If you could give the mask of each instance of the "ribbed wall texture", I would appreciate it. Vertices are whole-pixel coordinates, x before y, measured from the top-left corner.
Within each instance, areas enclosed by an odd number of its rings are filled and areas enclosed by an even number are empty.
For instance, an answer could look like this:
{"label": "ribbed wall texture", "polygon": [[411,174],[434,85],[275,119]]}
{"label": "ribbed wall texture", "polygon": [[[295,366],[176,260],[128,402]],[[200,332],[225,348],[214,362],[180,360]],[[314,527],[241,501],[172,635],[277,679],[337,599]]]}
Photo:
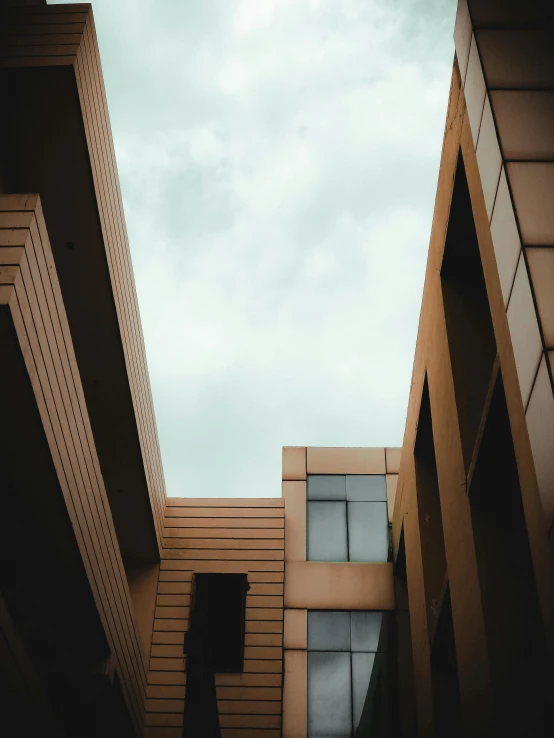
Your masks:
{"label": "ribbed wall texture", "polygon": [[189,623],[191,582],[194,573],[247,573],[250,586],[246,602],[246,629],[244,673],[215,675],[222,737],[275,738],[280,735],[281,716],[282,670],[284,547],[284,508],[282,499],[168,499],[165,513],[164,544],[159,583],[147,692],[145,735],[149,738],[180,738],[185,696],[185,661],[183,655],[183,639]]}
{"label": "ribbed wall texture", "polygon": [[136,727],[140,731],[146,684],[146,677],[138,635],[134,624],[130,594],[101,472],[57,275],[39,197],[35,195],[0,195],[0,303],[9,306],[64,499],[110,649],[122,682],[123,691]]}
{"label": "ribbed wall texture", "polygon": [[139,312],[108,111],[92,10],[89,4],[35,6],[9,9],[2,15],[0,27],[0,69],[10,68],[68,66],[74,69],[96,198],[122,344],[150,498],[159,542],[161,542],[165,488]]}

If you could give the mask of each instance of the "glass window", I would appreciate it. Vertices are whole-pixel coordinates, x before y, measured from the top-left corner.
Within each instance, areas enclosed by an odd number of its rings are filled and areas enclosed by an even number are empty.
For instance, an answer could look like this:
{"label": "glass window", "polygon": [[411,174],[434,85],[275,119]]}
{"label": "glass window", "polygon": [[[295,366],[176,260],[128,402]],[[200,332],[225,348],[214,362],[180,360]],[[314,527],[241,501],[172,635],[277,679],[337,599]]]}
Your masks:
{"label": "glass window", "polygon": [[346,475],[346,499],[350,501],[387,501],[386,479],[385,475]]}
{"label": "glass window", "polygon": [[307,559],[313,561],[387,562],[389,549],[389,536],[388,513],[386,498],[386,477],[382,475],[308,475],[307,528]]}
{"label": "glass window", "polygon": [[375,652],[383,649],[384,645],[384,638],[383,636],[380,649],[381,634],[384,624],[383,612],[355,612],[351,612],[351,650],[359,652]]}
{"label": "glass window", "polygon": [[346,513],[346,502],[308,501],[307,506],[307,558],[311,561],[327,561],[344,562],[348,560],[347,528]]}
{"label": "glass window", "polygon": [[350,621],[350,612],[340,612],[308,611],[308,650],[325,651],[351,651]]}
{"label": "glass window", "polygon": [[346,479],[344,475],[308,475],[307,482],[307,498],[311,500],[319,499],[320,500],[346,500]]}
{"label": "glass window", "polygon": [[308,611],[308,734],[310,738],[337,738],[350,737],[358,729],[368,732],[375,716],[375,710],[380,711],[383,697],[384,662],[387,645],[385,637],[387,614],[382,612],[347,611]]}
{"label": "glass window", "polygon": [[349,738],[352,734],[352,702],[351,653],[327,652],[308,652],[308,735],[312,738]]}
{"label": "glass window", "polygon": [[387,504],[383,502],[348,502],[348,511],[349,561],[360,562],[386,562],[388,558],[389,543],[388,536],[388,519]]}

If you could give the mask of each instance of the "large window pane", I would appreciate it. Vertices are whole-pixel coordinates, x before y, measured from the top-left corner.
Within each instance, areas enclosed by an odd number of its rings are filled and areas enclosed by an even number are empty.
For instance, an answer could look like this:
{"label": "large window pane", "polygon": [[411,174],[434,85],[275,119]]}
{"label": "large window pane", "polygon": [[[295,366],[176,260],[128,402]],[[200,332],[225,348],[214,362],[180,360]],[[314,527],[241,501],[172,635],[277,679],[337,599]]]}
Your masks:
{"label": "large window pane", "polygon": [[371,700],[372,694],[375,690],[378,674],[374,673],[375,657],[375,653],[352,653],[352,679],[353,701],[353,710],[354,728],[358,727],[366,699]]}
{"label": "large window pane", "polygon": [[331,651],[350,651],[350,612],[330,612],[308,611],[308,650]]}
{"label": "large window pane", "polygon": [[375,652],[379,650],[384,650],[385,646],[384,640],[381,636],[384,624],[383,612],[351,612],[351,650],[361,652]]}
{"label": "large window pane", "polygon": [[310,561],[348,561],[346,517],[346,502],[308,501],[307,506],[307,556]]}
{"label": "large window pane", "polygon": [[388,519],[387,504],[383,502],[348,502],[348,511],[349,560],[356,562],[386,562],[388,558]]}
{"label": "large window pane", "polygon": [[352,730],[351,658],[350,653],[308,652],[308,732],[309,738],[350,738]]}
{"label": "large window pane", "polygon": [[346,500],[346,479],[344,475],[308,475],[307,482],[307,499],[340,500]]}
{"label": "large window pane", "polygon": [[346,496],[347,500],[358,501],[387,501],[386,479],[385,475],[346,475]]}

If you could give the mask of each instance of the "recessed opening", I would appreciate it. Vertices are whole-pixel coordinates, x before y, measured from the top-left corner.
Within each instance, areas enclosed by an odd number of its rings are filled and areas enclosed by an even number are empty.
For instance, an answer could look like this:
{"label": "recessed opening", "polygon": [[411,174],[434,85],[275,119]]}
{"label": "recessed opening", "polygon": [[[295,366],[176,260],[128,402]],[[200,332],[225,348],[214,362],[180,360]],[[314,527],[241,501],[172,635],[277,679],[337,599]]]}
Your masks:
{"label": "recessed opening", "polygon": [[435,726],[435,735],[439,738],[457,738],[463,736],[459,684],[450,594],[448,585],[443,597],[442,605],[431,649],[431,665]]}
{"label": "recessed opening", "polygon": [[430,629],[429,636],[431,641],[437,621],[447,582],[447,572],[442,519],[435,453],[430,401],[427,378],[425,378],[421,402],[414,453],[421,548],[428,625]]}
{"label": "recessed opening", "polygon": [[551,732],[545,728],[546,717],[551,709],[552,679],[546,660],[547,648],[538,599],[512,436],[502,377],[499,372],[494,388],[469,493],[476,554],[493,689],[496,699],[498,720],[503,723],[503,732],[515,735],[545,735]]}
{"label": "recessed opening", "polygon": [[209,649],[214,672],[238,673],[243,671],[245,620],[245,604],[246,594],[249,587],[246,574],[195,574],[193,587],[191,629],[198,625],[202,627]]}
{"label": "recessed opening", "polygon": [[426,376],[423,388],[414,454],[423,575],[431,656],[431,668],[436,738],[456,738],[462,735],[461,710],[456,652],[445,548],[432,419],[428,382]]}
{"label": "recessed opening", "polygon": [[[29,375],[9,307],[3,304],[0,308],[0,386],[11,390],[3,393],[0,429],[0,599],[15,632],[37,676],[37,688],[28,691],[39,721],[43,719],[41,710],[35,702],[42,686],[55,717],[79,724],[86,718],[85,709],[77,697],[86,681],[109,656],[110,650],[65,501]],[[23,729],[12,732],[0,730],[1,735],[27,735]],[[0,702],[6,693],[0,683]],[[5,673],[11,679],[16,672],[8,669]],[[22,530],[28,539],[21,545]],[[49,733],[47,726],[41,726],[42,732]],[[69,735],[76,735],[78,731],[69,729]]]}
{"label": "recessed opening", "polygon": [[397,687],[394,703],[396,708],[393,713],[393,725],[398,735],[416,738],[418,733],[412,649],[405,547],[404,531],[402,527],[396,561],[394,567],[395,600],[396,604],[395,617],[395,628],[391,629],[393,637],[391,641],[393,656],[391,663],[393,671],[393,680]]}
{"label": "recessed opening", "polygon": [[463,160],[461,153],[458,158],[441,272],[442,292],[462,447],[466,473],[470,466],[479,425],[496,354],[496,345],[469,191]]}

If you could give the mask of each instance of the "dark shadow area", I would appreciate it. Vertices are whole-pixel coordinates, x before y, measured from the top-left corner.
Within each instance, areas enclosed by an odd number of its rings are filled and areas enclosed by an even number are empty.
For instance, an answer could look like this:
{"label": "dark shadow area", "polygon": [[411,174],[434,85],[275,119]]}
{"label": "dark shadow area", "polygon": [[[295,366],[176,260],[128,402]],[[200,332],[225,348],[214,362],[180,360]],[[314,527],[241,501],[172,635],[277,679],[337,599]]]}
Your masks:
{"label": "dark shadow area", "polygon": [[[110,725],[117,715],[118,735],[124,738],[135,736],[123,697],[104,672],[110,651],[56,472],[33,391],[8,307],[0,306],[0,386],[11,390],[2,394],[2,419],[0,431],[0,590],[5,608],[21,642],[23,650],[55,716],[56,734],[73,738],[112,737]],[[15,738],[22,735],[23,718],[20,724],[7,733]],[[40,733],[46,737],[52,734],[48,725],[43,724]],[[0,733],[5,724],[0,714]]]}
{"label": "dark shadow area", "polygon": [[436,462],[433,427],[428,382],[426,377],[423,388],[414,454],[419,526],[429,641],[431,649],[431,668],[433,691],[435,734],[438,738],[457,738],[462,735],[461,707],[456,653],[448,579],[440,496]]}
{"label": "dark shadow area", "polygon": [[428,383],[426,377],[423,388],[414,453],[419,524],[426,604],[429,629],[429,638],[431,643],[439,615],[442,600],[447,582],[447,570],[441,508],[436,463],[433,431]]}
{"label": "dark shadow area", "polygon": [[212,654],[213,669],[217,673],[239,673],[243,672],[245,621],[245,606],[248,583],[246,574],[195,574],[191,624],[191,628],[202,623]]}
{"label": "dark shadow area", "polygon": [[395,708],[392,715],[393,734],[405,738],[418,738],[417,709],[414,676],[407,575],[404,533],[402,529],[397,557],[394,568],[394,576],[396,609],[394,613],[395,627],[391,629],[391,657],[392,681],[394,686]]}
{"label": "dark shadow area", "polygon": [[440,614],[431,648],[431,665],[435,726],[435,735],[439,738],[457,738],[463,736],[460,695],[452,614],[449,586],[444,593]]}
{"label": "dark shadow area", "polygon": [[390,718],[389,681],[388,658],[387,654],[376,653],[367,694],[359,723],[354,732],[355,738],[386,738],[392,736]]}
{"label": "dark shadow area", "polygon": [[248,585],[246,574],[211,574],[195,574],[193,583],[190,630],[185,634],[184,649],[187,658],[186,667],[187,684],[184,713],[183,735],[188,737],[221,738],[215,681],[215,672],[239,673],[243,672],[245,620],[245,602]]}
{"label": "dark shadow area", "polygon": [[[127,369],[103,235],[99,215],[74,69],[70,66],[0,69],[0,97],[4,102],[4,115],[0,116],[0,164],[4,186],[10,193],[39,193],[77,360],[98,456],[123,559],[127,567],[156,563],[159,555],[130,382],[147,382],[146,377],[135,376]],[[121,295],[125,293],[124,278],[115,285]],[[113,214],[112,234],[117,232],[117,214]],[[141,401],[138,413],[146,412],[146,402]]]}
{"label": "dark shadow area", "polygon": [[496,353],[496,344],[481,261],[470,196],[461,152],[458,159],[441,272],[443,298],[462,447],[466,473],[469,469]]}
{"label": "dark shadow area", "polygon": [[552,674],[547,657],[547,647],[538,600],[517,468],[502,378],[499,373],[495,386],[469,494],[491,672],[500,734],[535,736],[552,736],[554,729],[552,722],[553,692]]}

